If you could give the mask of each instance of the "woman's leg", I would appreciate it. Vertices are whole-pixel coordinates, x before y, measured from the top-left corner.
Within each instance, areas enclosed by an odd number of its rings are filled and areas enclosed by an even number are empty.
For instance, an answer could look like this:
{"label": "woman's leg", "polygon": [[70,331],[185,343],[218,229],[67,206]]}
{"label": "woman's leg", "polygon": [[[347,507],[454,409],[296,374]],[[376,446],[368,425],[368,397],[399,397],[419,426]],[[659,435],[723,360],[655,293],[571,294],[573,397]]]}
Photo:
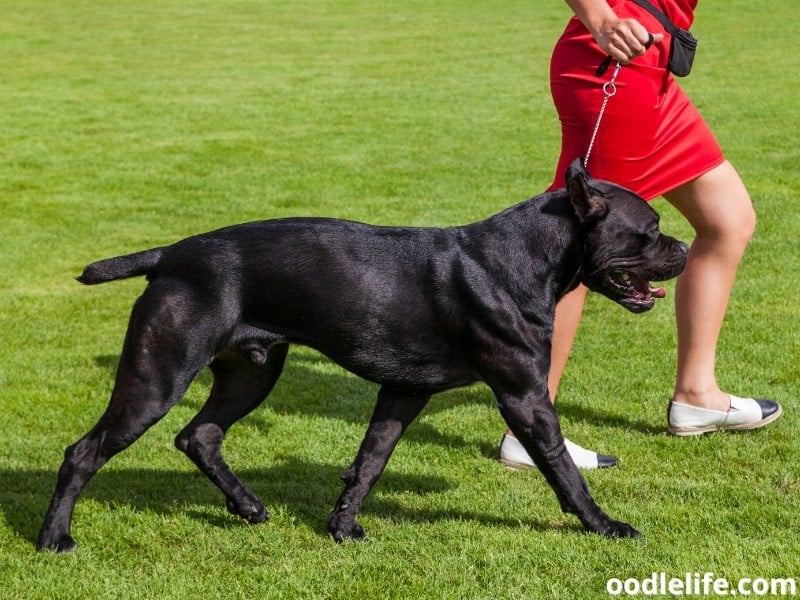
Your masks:
{"label": "woman's leg", "polygon": [[678,340],[676,380],[673,401],[713,410],[728,411],[730,397],[719,388],[715,374],[715,359],[718,340],[738,266],[755,228],[756,218],[748,192],[732,165],[726,161],[711,171],[665,195],[668,201],[684,215],[695,230],[696,236],[691,246],[686,268],[677,281],[675,295]]}
{"label": "woman's leg", "polygon": [[555,402],[557,391],[577,333],[583,310],[588,289],[581,283],[577,288],[566,295],[560,300],[556,307],[551,353],[551,364],[548,379],[548,385],[551,401]]}
{"label": "woman's leg", "polygon": [[696,237],[691,246],[685,271],[678,279],[676,287],[676,315],[678,335],[678,355],[676,380],[673,398],[669,405],[667,430],[674,435],[697,435],[718,430],[746,430],[761,427],[777,419],[783,411],[778,403],[764,399],[738,398],[722,391],[717,384],[715,366],[717,344],[739,262],[754,231],[756,218],[748,193],[732,165],[726,161],[711,171],[665,195],[670,202],[687,218],[696,231]]}

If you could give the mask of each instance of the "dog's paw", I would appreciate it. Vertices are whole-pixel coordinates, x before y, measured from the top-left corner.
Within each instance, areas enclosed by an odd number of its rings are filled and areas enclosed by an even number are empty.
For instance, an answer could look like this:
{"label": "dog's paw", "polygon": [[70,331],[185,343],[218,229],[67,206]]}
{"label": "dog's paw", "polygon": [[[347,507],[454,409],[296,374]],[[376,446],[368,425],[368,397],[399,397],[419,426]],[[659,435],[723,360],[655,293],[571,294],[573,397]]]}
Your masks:
{"label": "dog's paw", "polygon": [[357,540],[364,539],[366,536],[364,529],[358,522],[342,519],[335,513],[330,516],[328,523],[328,529],[334,539],[338,544],[350,539]]}
{"label": "dog's paw", "polygon": [[598,511],[589,518],[580,519],[588,531],[606,536],[612,538],[642,538],[642,534],[630,525],[620,521],[616,521],[601,511]]}
{"label": "dog's paw", "polygon": [[333,539],[338,543],[342,543],[348,540],[360,540],[365,538],[366,536],[365,532],[361,525],[356,522],[347,530],[338,529],[331,532]]}
{"label": "dog's paw", "polygon": [[37,542],[37,549],[40,551],[52,551],[52,552],[64,554],[72,552],[77,546],[76,541],[68,534],[57,536],[50,536],[44,533],[41,533]]}
{"label": "dog's paw", "polygon": [[257,524],[267,521],[271,516],[262,503],[256,500],[246,499],[235,500],[229,498],[227,501],[227,508],[230,513],[234,515],[239,516],[251,524]]}
{"label": "dog's paw", "polygon": [[641,538],[643,537],[641,533],[630,525],[626,523],[609,519],[608,523],[602,532],[605,536],[615,538]]}

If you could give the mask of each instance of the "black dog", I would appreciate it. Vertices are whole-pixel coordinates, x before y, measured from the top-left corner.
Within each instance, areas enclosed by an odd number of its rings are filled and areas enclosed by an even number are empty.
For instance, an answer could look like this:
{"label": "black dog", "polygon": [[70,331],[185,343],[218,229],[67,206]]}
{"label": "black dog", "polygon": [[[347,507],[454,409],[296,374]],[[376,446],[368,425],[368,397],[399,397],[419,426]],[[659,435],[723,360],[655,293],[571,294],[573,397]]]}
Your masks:
{"label": "black dog", "polygon": [[619,538],[639,535],[633,527],[610,518],[596,505],[565,447],[547,387],[554,310],[557,300],[581,282],[635,312],[649,310],[664,290],[651,288],[648,281],[676,277],[686,264],[687,245],[660,233],[657,214],[636,194],[610,183],[592,179],[576,159],[567,173],[567,189],[543,194],[475,224],[444,229],[381,227],[330,219],[296,218],[243,224],[188,238],[171,245],[92,263],[78,279],[88,285],[146,274],[149,284],[133,308],[109,406],[97,424],[65,453],[54,494],[38,539],[38,547],[65,553],[77,546],[69,531],[73,508],[82,489],[103,464],[132,443],[178,401],[199,371],[209,365],[215,379],[206,405],[176,438],[176,445],[224,492],[229,511],[255,524],[269,518],[263,504],[227,466],[220,452],[226,430],[265,400],[280,375],[290,342],[312,346],[350,371],[380,385],[376,408],[356,459],[341,476],[346,486],[327,522],[335,541],[365,536],[355,517],[361,504],[381,474],[399,438],[434,393],[483,380],[496,395],[502,416],[552,486],[564,511],[576,514],[588,530]]}

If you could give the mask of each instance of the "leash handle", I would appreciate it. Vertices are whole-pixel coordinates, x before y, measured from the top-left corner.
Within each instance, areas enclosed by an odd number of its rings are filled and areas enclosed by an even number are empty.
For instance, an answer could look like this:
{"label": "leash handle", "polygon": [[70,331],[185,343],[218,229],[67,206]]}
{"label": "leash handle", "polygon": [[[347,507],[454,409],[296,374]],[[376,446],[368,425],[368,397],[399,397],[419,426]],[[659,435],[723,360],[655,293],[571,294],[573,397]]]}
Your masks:
{"label": "leash handle", "polygon": [[[597,68],[594,74],[598,77],[602,77],[604,75],[613,59],[611,55],[607,55]],[[644,46],[646,50],[650,48],[654,42],[654,38],[653,34],[648,32],[648,39],[645,43]]]}
{"label": "leash handle", "polygon": [[[599,127],[609,99],[616,94],[616,90],[615,81],[622,67],[621,63],[617,62],[613,73],[609,81],[602,86],[604,97],[598,116],[583,163],[584,168],[587,168],[588,161],[598,133]],[[601,77],[607,70],[612,60],[611,55],[608,55],[600,64],[595,73],[596,77]],[[654,38],[653,34],[648,32],[648,40],[644,45],[645,49],[649,49],[654,42]],[[635,0],[637,4],[644,6],[642,2]]]}
{"label": "leash handle", "polygon": [[[583,163],[584,168],[587,168],[588,163],[606,107],[609,99],[616,94],[616,90],[615,81],[622,67],[621,63],[617,62],[613,73],[609,81],[604,84],[602,88],[604,97],[598,116]],[[607,60],[610,62],[610,55]]]}

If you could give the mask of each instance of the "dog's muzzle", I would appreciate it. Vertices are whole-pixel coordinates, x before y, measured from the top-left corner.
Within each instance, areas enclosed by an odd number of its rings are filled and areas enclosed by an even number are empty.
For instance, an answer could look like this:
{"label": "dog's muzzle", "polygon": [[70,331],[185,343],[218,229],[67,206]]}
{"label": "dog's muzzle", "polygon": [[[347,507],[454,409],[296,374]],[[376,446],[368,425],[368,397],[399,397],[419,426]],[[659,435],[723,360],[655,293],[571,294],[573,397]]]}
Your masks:
{"label": "dog's muzzle", "polygon": [[635,313],[644,312],[654,307],[656,298],[664,298],[667,292],[661,287],[652,287],[649,281],[638,276],[631,272],[622,270],[611,270],[602,281],[603,293],[616,302]]}
{"label": "dog's muzzle", "polygon": [[653,308],[656,299],[665,298],[666,292],[663,287],[653,287],[648,279],[664,281],[678,276],[685,267],[688,255],[688,245],[674,239],[670,260],[655,271],[639,272],[633,267],[629,268],[613,268],[608,270],[600,281],[600,292],[629,310],[636,313],[644,312]]}

